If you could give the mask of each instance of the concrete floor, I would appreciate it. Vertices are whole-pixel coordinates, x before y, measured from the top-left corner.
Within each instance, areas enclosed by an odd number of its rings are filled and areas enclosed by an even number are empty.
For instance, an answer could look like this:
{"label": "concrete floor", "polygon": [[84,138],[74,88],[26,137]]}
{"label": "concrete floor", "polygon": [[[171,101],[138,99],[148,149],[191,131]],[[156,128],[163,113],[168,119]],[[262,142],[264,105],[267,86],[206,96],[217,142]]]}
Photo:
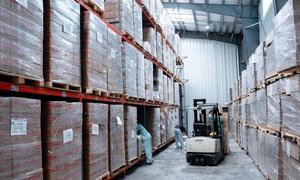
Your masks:
{"label": "concrete floor", "polygon": [[135,169],[124,177],[120,178],[126,180],[157,180],[155,179],[164,180],[195,180],[193,179],[202,180],[236,180],[263,180],[265,179],[261,173],[257,168],[249,157],[242,151],[234,140],[230,140],[230,145],[231,154],[225,157],[225,160],[217,166],[193,166],[186,163],[185,155],[185,151],[177,149],[172,145],[158,155],[153,158],[155,162],[151,165],[144,165]]}

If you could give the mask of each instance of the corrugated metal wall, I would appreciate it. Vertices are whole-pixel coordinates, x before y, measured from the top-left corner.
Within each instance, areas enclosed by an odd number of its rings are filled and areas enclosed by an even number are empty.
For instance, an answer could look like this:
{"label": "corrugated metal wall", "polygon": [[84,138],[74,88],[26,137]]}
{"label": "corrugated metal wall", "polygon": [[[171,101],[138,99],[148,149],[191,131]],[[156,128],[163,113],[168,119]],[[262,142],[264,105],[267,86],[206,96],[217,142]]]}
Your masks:
{"label": "corrugated metal wall", "polygon": [[[220,104],[224,104],[227,100],[228,92],[229,87],[232,87],[238,76],[238,48],[236,45],[215,41],[199,39],[182,39],[181,43],[182,51],[182,55],[187,57],[184,61],[184,78],[189,80],[185,85],[185,103],[187,107],[193,106],[193,99],[198,98],[206,98],[208,102],[212,103],[217,102]],[[188,119],[188,130],[191,134],[193,119],[192,110],[188,110],[188,114],[186,114]]]}

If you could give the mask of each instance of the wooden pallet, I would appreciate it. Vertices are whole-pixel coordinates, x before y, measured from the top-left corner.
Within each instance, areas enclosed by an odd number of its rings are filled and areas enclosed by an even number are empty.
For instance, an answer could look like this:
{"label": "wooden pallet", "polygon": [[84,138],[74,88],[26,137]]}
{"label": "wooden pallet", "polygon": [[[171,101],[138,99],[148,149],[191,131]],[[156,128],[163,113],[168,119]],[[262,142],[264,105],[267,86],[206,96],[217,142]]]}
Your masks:
{"label": "wooden pallet", "polygon": [[266,88],[266,84],[265,80],[258,82],[257,85],[256,89],[258,90]]}
{"label": "wooden pallet", "polygon": [[108,92],[108,96],[114,98],[122,98],[124,96],[123,93],[115,92]]}
{"label": "wooden pallet", "polygon": [[123,30],[121,30],[122,35],[128,39],[133,41],[134,45],[136,42],[134,41],[134,37],[130,34],[127,32]]}
{"label": "wooden pallet", "polygon": [[144,98],[140,98],[139,96],[139,101],[141,101],[145,102],[147,100]]}
{"label": "wooden pallet", "polygon": [[298,144],[299,146],[300,144],[300,136],[296,135],[293,133],[283,130],[281,134],[282,139],[283,138],[287,138],[291,140],[293,142]]}
{"label": "wooden pallet", "polygon": [[292,76],[296,74],[300,74],[300,66],[297,66],[292,68],[279,72],[278,74],[280,78],[284,78]]}
{"label": "wooden pallet", "polygon": [[154,103],[156,101],[147,99],[146,102],[150,103]]}
{"label": "wooden pallet", "polygon": [[124,94],[125,99],[136,101],[139,101],[139,98],[135,96],[131,96],[127,94]]}
{"label": "wooden pallet", "polygon": [[266,127],[259,127],[259,130],[268,134],[271,134],[276,136],[279,137],[281,136],[281,133],[279,132]]}
{"label": "wooden pallet", "polygon": [[96,88],[85,88],[87,89],[83,89],[83,93],[96,95],[106,97],[108,96],[108,92],[105,90],[100,89]]}
{"label": "wooden pallet", "polygon": [[51,81],[52,82],[45,82],[45,86],[49,88],[62,90],[71,91],[77,92],[81,92],[81,87],[80,85],[76,85],[63,83]]}
{"label": "wooden pallet", "polygon": [[273,75],[268,77],[268,78],[265,79],[266,86],[267,85],[271,84],[279,80],[280,78],[277,73]]}
{"label": "wooden pallet", "polygon": [[14,84],[22,84],[34,86],[40,87],[44,86],[44,81],[42,79],[38,79],[24,76],[20,75],[12,74],[14,73],[9,73],[1,71],[0,72],[0,81],[8,82]]}
{"label": "wooden pallet", "polygon": [[104,11],[104,10],[99,7],[95,4],[94,0],[83,0],[83,2],[85,2],[87,4],[96,12],[102,17],[103,17]]}
{"label": "wooden pallet", "polygon": [[96,178],[96,180],[104,180],[108,179],[109,173],[109,171],[106,172]]}
{"label": "wooden pallet", "polygon": [[127,164],[126,163],[120,166],[121,167],[116,168],[111,171],[111,175],[112,175],[116,174],[119,170],[123,169]]}

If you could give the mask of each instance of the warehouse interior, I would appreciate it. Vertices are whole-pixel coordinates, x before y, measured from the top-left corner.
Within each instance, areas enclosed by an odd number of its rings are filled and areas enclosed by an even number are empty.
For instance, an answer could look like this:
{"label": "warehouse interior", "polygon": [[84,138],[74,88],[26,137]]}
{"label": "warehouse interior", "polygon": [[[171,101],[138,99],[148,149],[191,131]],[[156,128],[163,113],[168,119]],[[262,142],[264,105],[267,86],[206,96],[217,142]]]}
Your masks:
{"label": "warehouse interior", "polygon": [[250,179],[295,180],[300,178],[300,64],[298,48],[300,2],[296,0],[13,0],[0,0],[0,179],[132,179]]}

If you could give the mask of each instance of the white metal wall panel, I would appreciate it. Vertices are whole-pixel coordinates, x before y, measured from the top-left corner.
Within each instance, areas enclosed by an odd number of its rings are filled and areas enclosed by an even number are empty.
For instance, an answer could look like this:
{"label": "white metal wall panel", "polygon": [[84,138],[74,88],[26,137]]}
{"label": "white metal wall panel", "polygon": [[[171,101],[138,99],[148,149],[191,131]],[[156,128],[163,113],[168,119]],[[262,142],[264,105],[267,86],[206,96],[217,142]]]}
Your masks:
{"label": "white metal wall panel", "polygon": [[[185,103],[187,107],[193,106],[193,99],[200,98],[206,98],[208,102],[215,103],[224,104],[228,99],[228,90],[230,86],[231,88],[238,77],[239,68],[238,70],[238,49],[236,45],[221,42],[217,41],[198,39],[181,39],[182,56],[188,56],[185,60],[184,68],[184,77],[189,80],[185,85]],[[193,114],[192,110],[188,110],[188,126],[189,134],[191,133],[193,120]]]}

